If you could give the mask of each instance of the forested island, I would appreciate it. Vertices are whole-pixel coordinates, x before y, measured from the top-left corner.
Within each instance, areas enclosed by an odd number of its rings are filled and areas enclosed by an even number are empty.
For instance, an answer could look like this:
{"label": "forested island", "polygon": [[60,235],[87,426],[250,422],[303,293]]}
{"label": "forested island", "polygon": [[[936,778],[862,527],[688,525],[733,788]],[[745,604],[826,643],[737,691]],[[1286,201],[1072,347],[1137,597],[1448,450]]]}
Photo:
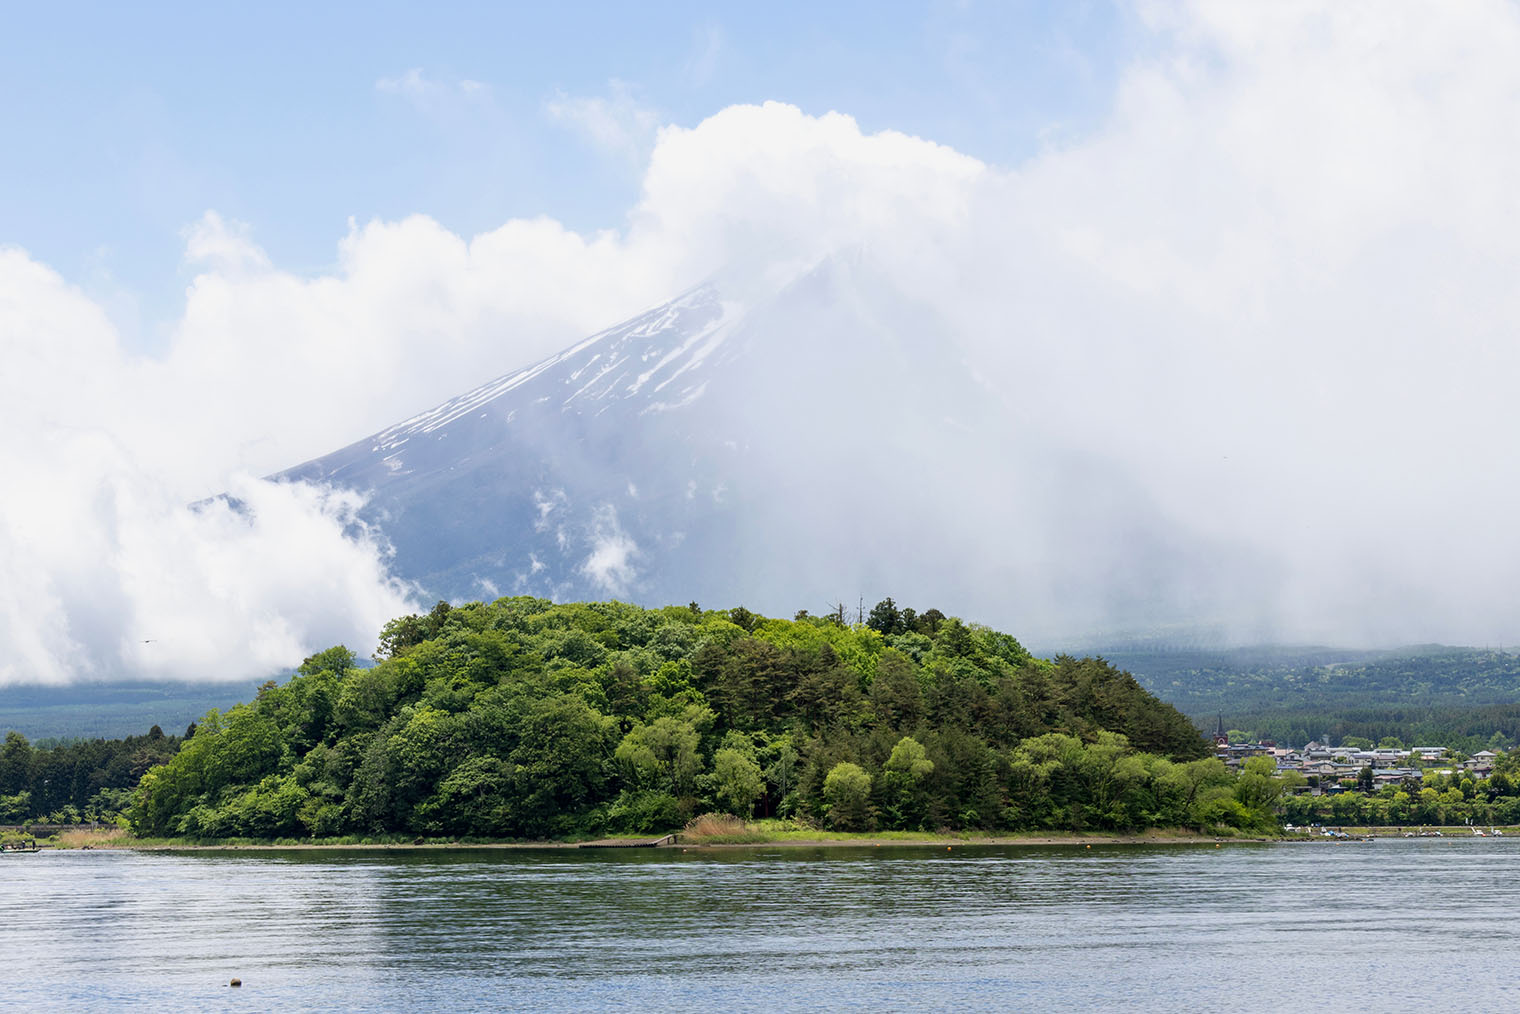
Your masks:
{"label": "forested island", "polygon": [[675,830],[702,812],[792,817],[839,830],[1131,830],[1153,827],[1274,831],[1277,783],[1269,776],[1229,771],[1188,719],[1102,659],[1036,659],[1011,635],[929,611],[919,614],[885,600],[859,625],[833,617],[766,618],[744,609],[645,608],[617,602],[561,604],[515,596],[400,618],[385,626],[375,665],[362,668],[347,648],[335,647],[308,658],[285,684],[267,683],[253,701],[207,715],[176,755],[143,775],[126,815],[137,835],[199,840],[404,835],[536,840]]}
{"label": "forested island", "polygon": [[[602,835],[668,833],[707,813],[781,820],[790,832],[1010,833],[1125,832],[1171,828],[1208,833],[1273,833],[1279,822],[1366,825],[1513,824],[1520,819],[1520,751],[1468,758],[1460,751],[1391,771],[1381,756],[1357,768],[1372,740],[1344,737],[1322,771],[1292,769],[1296,753],[1250,742],[1235,728],[1228,748],[1207,743],[1182,714],[1103,658],[1036,658],[1012,636],[930,610],[921,614],[886,600],[855,624],[844,614],[771,619],[748,611],[505,598],[399,618],[385,627],[376,659],[361,661],[341,645],[309,657],[286,682],[267,681],[246,703],[208,713],[179,737],[154,728],[137,737],[30,742],[12,730],[0,746],[0,825],[129,825],[138,838],[183,841],[573,840]],[[730,820],[719,833],[777,834]]]}

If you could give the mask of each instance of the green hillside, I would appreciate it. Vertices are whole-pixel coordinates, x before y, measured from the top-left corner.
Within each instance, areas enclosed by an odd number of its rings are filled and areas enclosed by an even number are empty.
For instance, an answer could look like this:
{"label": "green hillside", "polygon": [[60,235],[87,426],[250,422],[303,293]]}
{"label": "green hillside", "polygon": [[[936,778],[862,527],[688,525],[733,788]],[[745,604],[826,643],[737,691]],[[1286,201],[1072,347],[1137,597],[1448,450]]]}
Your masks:
{"label": "green hillside", "polygon": [[1221,715],[1227,727],[1261,738],[1300,744],[1312,739],[1358,736],[1376,741],[1390,736],[1408,743],[1440,743],[1470,751],[1520,741],[1520,655],[1500,650],[1423,645],[1381,652],[1350,652],[1324,648],[1242,648],[1225,651],[1122,649],[1102,653],[1110,662],[1133,673],[1142,685],[1209,729]]}
{"label": "green hillside", "polygon": [[15,730],[34,742],[85,739],[116,739],[140,733],[155,724],[170,732],[182,731],[212,708],[224,709],[241,700],[248,700],[258,687],[254,681],[230,683],[136,682],[89,682],[58,686],[0,686],[0,734]]}

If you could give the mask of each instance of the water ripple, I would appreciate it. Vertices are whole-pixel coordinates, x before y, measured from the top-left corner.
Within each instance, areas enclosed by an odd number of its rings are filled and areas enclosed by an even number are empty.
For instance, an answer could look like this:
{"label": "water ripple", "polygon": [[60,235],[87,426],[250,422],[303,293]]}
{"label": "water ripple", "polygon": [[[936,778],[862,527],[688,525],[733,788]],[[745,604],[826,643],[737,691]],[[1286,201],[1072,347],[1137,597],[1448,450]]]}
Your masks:
{"label": "water ripple", "polygon": [[1364,1007],[1461,1001],[1481,1008],[1513,1003],[1517,992],[1504,970],[1520,936],[1511,919],[1520,891],[1511,875],[1520,841],[1420,841],[1326,845],[966,849],[757,849],[689,852],[471,852],[49,853],[5,858],[0,910],[8,961],[0,962],[0,1003],[21,1008],[171,1007],[218,1010],[394,1010],[419,1008],[647,1011],[723,1003],[775,1010],[1022,1009],[1233,1010],[1245,1005],[1275,1009],[1357,999]]}

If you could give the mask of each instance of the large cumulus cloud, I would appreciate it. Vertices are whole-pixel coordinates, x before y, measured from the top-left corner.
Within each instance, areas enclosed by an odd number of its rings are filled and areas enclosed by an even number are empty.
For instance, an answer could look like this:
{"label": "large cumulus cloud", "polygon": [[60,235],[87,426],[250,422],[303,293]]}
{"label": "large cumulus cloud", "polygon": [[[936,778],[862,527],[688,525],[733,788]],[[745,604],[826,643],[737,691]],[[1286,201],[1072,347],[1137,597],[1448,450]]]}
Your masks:
{"label": "large cumulus cloud", "polygon": [[[106,673],[218,677],[260,673],[338,639],[362,645],[412,594],[387,578],[384,535],[354,530],[351,498],[250,479],[338,447],[498,373],[549,353],[718,271],[733,291],[766,289],[839,247],[867,250],[901,297],[932,307],[944,331],[930,337],[1004,399],[1009,426],[1123,481],[1150,516],[1191,537],[1199,597],[1171,596],[1172,620],[1218,622],[1237,635],[1394,641],[1514,639],[1505,597],[1520,568],[1519,485],[1511,468],[1517,367],[1520,138],[1509,124],[1520,92],[1520,16],[1509,3],[1473,1],[1436,7],[1415,3],[1141,5],[1150,44],[1122,75],[1105,123],[1018,166],[995,167],[918,137],[863,132],[849,116],[768,104],[727,108],[699,125],[659,130],[637,204],[608,231],[581,235],[548,218],[518,220],[466,239],[423,217],[355,224],[339,242],[336,268],[311,277],[271,264],[248,229],[209,213],[185,234],[195,274],[166,351],[152,358],[129,353],[99,307],[21,249],[0,250],[0,421],[5,425],[0,506],[0,682]],[[1098,629],[1107,623],[1101,580],[1144,585],[1146,559],[1125,560],[1122,538],[1095,557],[1088,546],[1005,547],[992,527],[984,549],[1047,571],[1092,558],[1113,571],[1075,594],[1032,583],[1017,610],[1040,634]],[[1047,485],[1037,476],[1011,475],[994,487],[1009,505],[1037,503]],[[252,510],[185,507],[227,489]],[[1032,523],[1060,506],[1013,512]]]}

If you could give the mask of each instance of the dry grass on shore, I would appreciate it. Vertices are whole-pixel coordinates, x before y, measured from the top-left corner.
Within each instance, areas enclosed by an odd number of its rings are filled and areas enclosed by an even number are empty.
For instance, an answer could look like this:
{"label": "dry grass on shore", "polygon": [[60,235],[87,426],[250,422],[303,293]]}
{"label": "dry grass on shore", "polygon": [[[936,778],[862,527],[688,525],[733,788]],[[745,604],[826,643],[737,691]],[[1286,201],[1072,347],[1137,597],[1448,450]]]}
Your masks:
{"label": "dry grass on shore", "polygon": [[768,841],[768,836],[751,829],[745,821],[731,814],[708,813],[693,818],[679,834],[679,841],[695,844],[753,844]]}
{"label": "dry grass on shore", "polygon": [[56,837],[57,847],[66,849],[103,848],[117,847],[126,843],[131,837],[126,829],[118,827],[84,828],[61,831]]}

